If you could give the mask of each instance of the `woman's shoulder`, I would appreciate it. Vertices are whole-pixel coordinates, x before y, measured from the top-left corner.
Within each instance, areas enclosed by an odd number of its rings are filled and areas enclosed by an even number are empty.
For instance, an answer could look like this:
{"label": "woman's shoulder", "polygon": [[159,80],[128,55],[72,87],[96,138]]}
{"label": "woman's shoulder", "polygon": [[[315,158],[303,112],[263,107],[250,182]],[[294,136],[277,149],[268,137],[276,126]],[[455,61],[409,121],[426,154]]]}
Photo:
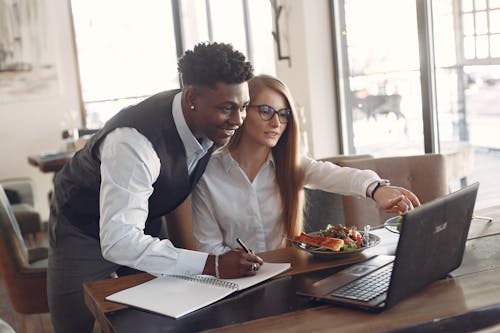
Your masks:
{"label": "woman's shoulder", "polygon": [[303,170],[305,170],[309,168],[310,166],[320,162],[316,160],[305,154],[301,154],[299,158],[299,167]]}

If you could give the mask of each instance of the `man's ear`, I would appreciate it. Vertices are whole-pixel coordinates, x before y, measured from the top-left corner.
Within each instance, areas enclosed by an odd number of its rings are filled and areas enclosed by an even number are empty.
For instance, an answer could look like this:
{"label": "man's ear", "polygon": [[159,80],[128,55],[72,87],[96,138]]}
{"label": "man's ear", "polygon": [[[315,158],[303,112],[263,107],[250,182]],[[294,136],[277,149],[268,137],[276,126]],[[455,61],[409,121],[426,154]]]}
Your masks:
{"label": "man's ear", "polygon": [[196,107],[195,103],[197,96],[197,91],[195,87],[191,86],[187,86],[184,91],[183,96],[183,103],[187,109],[192,109],[192,107]]}

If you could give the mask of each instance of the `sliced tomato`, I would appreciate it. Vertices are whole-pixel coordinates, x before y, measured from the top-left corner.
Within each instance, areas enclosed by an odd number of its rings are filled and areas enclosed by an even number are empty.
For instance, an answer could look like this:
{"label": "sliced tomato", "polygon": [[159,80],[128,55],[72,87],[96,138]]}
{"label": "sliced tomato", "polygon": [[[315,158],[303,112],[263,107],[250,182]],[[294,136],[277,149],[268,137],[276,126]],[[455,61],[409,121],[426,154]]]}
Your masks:
{"label": "sliced tomato", "polygon": [[357,238],[356,236],[356,241],[359,246],[362,246],[363,242],[362,236],[358,233]]}

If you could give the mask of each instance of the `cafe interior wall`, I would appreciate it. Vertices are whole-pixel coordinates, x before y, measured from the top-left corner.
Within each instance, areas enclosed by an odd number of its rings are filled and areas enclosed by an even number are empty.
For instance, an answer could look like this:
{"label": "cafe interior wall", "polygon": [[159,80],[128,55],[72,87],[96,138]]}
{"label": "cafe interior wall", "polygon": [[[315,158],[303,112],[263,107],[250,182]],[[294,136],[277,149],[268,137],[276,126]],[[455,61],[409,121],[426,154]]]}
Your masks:
{"label": "cafe interior wall", "polygon": [[[79,92],[69,7],[66,0],[50,1],[50,11],[51,33],[55,41],[59,86],[59,94],[54,97],[22,101],[0,105],[0,179],[15,177],[31,177],[35,181],[40,212],[44,220],[48,219],[49,211],[47,195],[52,188],[52,173],[42,173],[36,168],[27,164],[27,155],[56,150],[62,147],[61,132],[69,113],[79,109]],[[307,144],[306,150],[312,157],[319,158],[336,155],[339,151],[334,95],[334,88],[329,0],[315,0],[315,6],[308,6],[306,0],[282,0],[284,21],[282,40],[285,54],[290,56],[291,61],[277,60],[277,76],[283,79],[289,86],[297,102],[304,109],[305,140]]]}
{"label": "cafe interior wall", "polygon": [[62,147],[61,134],[64,119],[68,118],[68,112],[78,109],[79,102],[75,60],[72,44],[72,39],[68,1],[64,0],[55,1],[44,1],[39,3],[51,7],[46,12],[48,16],[48,32],[55,49],[53,53],[55,58],[58,86],[57,92],[48,96],[32,96],[7,102],[0,101],[0,179],[19,177],[30,177],[35,181],[37,200],[42,219],[47,220],[49,215],[48,194],[52,187],[52,173],[41,173],[37,168],[29,165],[26,156],[48,151],[57,151]]}
{"label": "cafe interior wall", "polygon": [[283,52],[285,56],[290,56],[290,61],[284,60],[277,60],[277,76],[287,83],[295,100],[304,110],[305,124],[300,124],[305,128],[308,154],[316,159],[334,156],[339,154],[340,148],[338,133],[338,126],[337,111],[335,101],[335,88],[331,20],[329,0],[315,0],[313,5],[308,0],[281,0],[283,23],[280,27],[282,31],[281,41],[283,45]]}

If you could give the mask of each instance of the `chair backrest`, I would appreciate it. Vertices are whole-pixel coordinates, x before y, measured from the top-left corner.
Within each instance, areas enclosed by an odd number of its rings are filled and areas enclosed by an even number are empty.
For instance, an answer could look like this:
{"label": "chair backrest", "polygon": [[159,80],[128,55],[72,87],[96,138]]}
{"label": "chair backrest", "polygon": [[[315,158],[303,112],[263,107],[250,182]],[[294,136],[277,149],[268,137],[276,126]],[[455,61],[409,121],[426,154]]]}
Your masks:
{"label": "chair backrest", "polygon": [[8,200],[2,185],[0,185],[0,228],[4,237],[16,250],[16,253],[20,254],[19,259],[28,261],[28,250],[25,244],[21,231],[14,214],[10,204]]}
{"label": "chair backrest", "polygon": [[46,283],[47,267],[34,267],[29,264],[28,252],[23,239],[20,230],[3,188],[0,184],[0,267],[4,280],[5,286],[14,309],[18,312],[23,314],[42,313],[48,312]]}
{"label": "chair backrest", "polygon": [[[331,193],[320,190],[305,188],[304,191],[305,198],[303,219],[304,231],[307,232],[317,231],[320,229],[325,228],[327,224],[331,224],[335,225],[340,224],[344,224],[345,217],[344,216],[343,200],[342,195],[335,193]],[[366,155],[342,155],[321,159],[319,161],[330,162],[336,164],[340,164],[341,161],[373,158],[372,155],[364,154]]]}
{"label": "chair backrest", "polygon": [[33,208],[37,209],[37,204],[35,192],[35,187],[34,182],[31,178],[27,177],[21,177],[17,178],[13,178],[5,179],[0,180],[0,185],[2,185],[5,189],[9,189],[15,191],[19,195],[21,203],[30,204]]}
{"label": "chair backrest", "polygon": [[[426,155],[403,156],[339,161],[339,165],[361,169],[369,169],[375,171],[380,177],[389,179],[392,185],[403,187],[415,193],[419,198],[422,203],[424,203],[448,193],[447,172],[446,156],[439,154],[424,154]],[[343,198],[345,221],[345,225],[350,225],[363,226],[369,224],[372,226],[380,225],[388,218],[395,215],[386,212],[379,208],[372,199],[364,198],[361,199],[353,197],[346,196]]]}

